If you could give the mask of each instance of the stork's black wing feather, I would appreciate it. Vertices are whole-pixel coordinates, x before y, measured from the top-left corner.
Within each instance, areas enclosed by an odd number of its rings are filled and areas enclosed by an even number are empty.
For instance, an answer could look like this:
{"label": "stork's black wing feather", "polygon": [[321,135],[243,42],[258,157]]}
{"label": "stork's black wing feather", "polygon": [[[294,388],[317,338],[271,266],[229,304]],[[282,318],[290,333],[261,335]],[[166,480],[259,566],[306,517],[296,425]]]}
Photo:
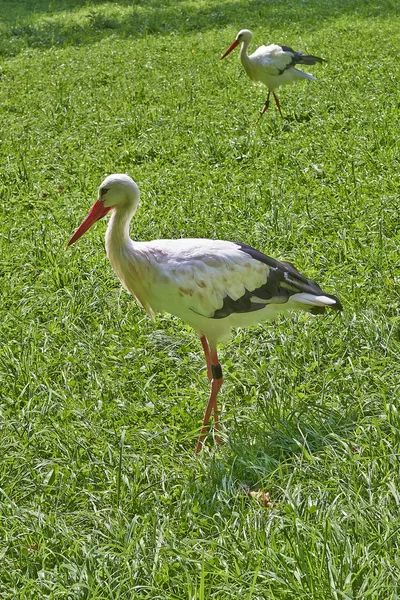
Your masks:
{"label": "stork's black wing feather", "polygon": [[297,64],[313,65],[319,63],[325,62],[325,60],[319,57],[312,55],[304,55],[301,51],[296,51],[289,47],[284,45],[281,45],[282,50],[289,53],[293,55],[291,62],[286,66],[284,70],[289,69],[287,68],[293,67]]}
{"label": "stork's black wing feather", "polygon": [[[245,244],[235,242],[240,250],[246,253],[254,259],[265,264],[269,267],[268,279],[264,285],[252,290],[245,290],[244,295],[235,300],[228,296],[224,298],[222,307],[214,312],[213,318],[218,319],[225,318],[234,313],[246,313],[263,309],[268,304],[282,304],[287,302],[291,296],[297,293],[304,293],[327,296],[335,301],[335,305],[331,305],[330,308],[341,310],[342,306],[338,298],[330,294],[325,293],[316,282],[305,277],[290,263],[276,260]],[[316,314],[325,312],[325,306],[310,306],[309,311]]]}

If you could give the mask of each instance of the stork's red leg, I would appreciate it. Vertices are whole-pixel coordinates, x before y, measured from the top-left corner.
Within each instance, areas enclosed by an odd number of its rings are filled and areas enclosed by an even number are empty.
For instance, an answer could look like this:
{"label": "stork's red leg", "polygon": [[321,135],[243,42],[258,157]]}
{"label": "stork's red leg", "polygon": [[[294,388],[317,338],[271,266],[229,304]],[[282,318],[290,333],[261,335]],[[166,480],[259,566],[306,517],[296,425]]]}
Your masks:
{"label": "stork's red leg", "polygon": [[273,91],[273,95],[277,106],[281,116],[283,119],[283,115],[282,113],[279,99],[275,93]]}
{"label": "stork's red leg", "polygon": [[[215,396],[213,412],[214,422],[214,428],[217,433],[220,428],[219,423],[217,397],[219,390],[223,383],[222,370],[218,357],[216,349],[215,351],[210,351],[210,363],[211,377],[210,381],[212,382],[213,378],[219,381],[217,390]],[[216,433],[215,439],[217,443],[220,443],[221,441],[220,437]]]}
{"label": "stork's red leg", "polygon": [[206,359],[207,367],[207,375],[209,380],[211,381],[212,379],[211,364],[210,351],[207,339],[205,335],[201,333],[201,341],[203,348],[204,354]]}
{"label": "stork's red leg", "polygon": [[[201,450],[208,430],[208,425],[212,410],[214,413],[214,419],[215,429],[219,431],[217,400],[217,396],[223,382],[222,371],[221,365],[219,363],[218,356],[216,350],[210,350],[211,368],[211,372],[212,376],[211,383],[210,396],[205,411],[203,419],[202,427],[195,451],[196,455]],[[218,436],[216,436],[216,441],[219,442],[220,440]],[[204,344],[202,340],[203,347],[204,349]]]}
{"label": "stork's red leg", "polygon": [[[261,111],[260,116],[257,122],[259,122],[261,119],[263,115],[269,107],[270,91],[269,89],[268,92],[267,98],[263,107]],[[275,97],[275,94],[274,95]]]}

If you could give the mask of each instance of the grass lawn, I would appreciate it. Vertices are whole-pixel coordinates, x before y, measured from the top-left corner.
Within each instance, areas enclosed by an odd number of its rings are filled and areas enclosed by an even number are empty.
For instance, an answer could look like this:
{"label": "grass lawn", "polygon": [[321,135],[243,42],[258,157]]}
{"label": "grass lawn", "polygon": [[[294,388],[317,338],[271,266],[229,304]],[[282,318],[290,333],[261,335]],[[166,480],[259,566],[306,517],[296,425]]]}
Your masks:
{"label": "grass lawn", "polygon": [[[399,253],[400,9],[396,0],[196,0],[91,0],[0,0],[0,265],[1,287],[0,346],[0,600],[109,600],[152,599],[173,600],[392,600],[400,597],[400,370]],[[219,351],[226,381],[220,395],[224,443],[216,448],[211,436],[202,455],[192,455],[209,389],[198,337],[179,320],[164,314],[151,323],[118,282],[104,254],[105,222],[101,221],[71,249],[65,244],[88,211],[102,178],[112,172],[128,172],[138,184],[143,198],[130,234],[135,238],[210,237],[243,241],[276,258],[288,260],[344,303],[342,316],[295,316],[236,333]],[[235,51],[221,63],[218,59],[244,26],[254,32],[252,50],[266,42],[281,43],[328,59],[325,64],[304,68],[319,79],[280,89],[283,120],[273,103],[258,127],[256,121],[267,90],[250,84]],[[247,492],[268,489],[272,503],[266,507]]]}

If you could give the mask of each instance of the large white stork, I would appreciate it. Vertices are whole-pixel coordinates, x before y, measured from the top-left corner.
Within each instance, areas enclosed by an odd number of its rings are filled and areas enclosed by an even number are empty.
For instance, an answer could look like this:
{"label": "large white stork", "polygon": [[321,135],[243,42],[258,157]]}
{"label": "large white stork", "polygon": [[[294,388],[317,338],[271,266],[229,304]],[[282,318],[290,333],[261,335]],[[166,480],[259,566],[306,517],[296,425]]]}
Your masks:
{"label": "large white stork", "polygon": [[128,175],[116,174],[107,177],[100,186],[97,199],[87,216],[67,244],[72,244],[79,238],[98,220],[111,212],[105,238],[107,256],[123,285],[151,317],[157,312],[168,312],[179,317],[191,326],[200,336],[207,364],[207,373],[211,383],[210,395],[204,415],[202,427],[196,448],[196,453],[202,448],[212,412],[217,432],[219,428],[217,402],[217,395],[223,382],[222,370],[217,353],[218,342],[228,336],[232,327],[246,327],[274,317],[289,310],[303,310],[316,314],[324,313],[326,307],[341,311],[341,304],[338,298],[324,291],[313,281],[300,274],[290,263],[277,261],[242,243],[227,241],[203,239],[165,239],[142,242],[133,241],[129,234],[129,224],[138,206],[140,194],[137,185]]}

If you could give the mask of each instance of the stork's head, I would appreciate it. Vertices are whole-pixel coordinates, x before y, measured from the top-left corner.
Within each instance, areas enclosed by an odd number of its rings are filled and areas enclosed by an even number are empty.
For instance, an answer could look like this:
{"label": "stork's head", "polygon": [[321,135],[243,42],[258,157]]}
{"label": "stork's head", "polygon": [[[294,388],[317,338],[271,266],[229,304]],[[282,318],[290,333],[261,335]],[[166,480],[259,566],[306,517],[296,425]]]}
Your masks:
{"label": "stork's head", "polygon": [[246,43],[246,45],[249,45],[251,41],[252,37],[252,33],[251,31],[246,29],[241,29],[238,33],[234,41],[223,55],[221,58],[221,60],[226,57],[229,53],[241,43]]}
{"label": "stork's head", "polygon": [[246,42],[250,43],[250,42],[252,39],[253,35],[251,31],[247,29],[243,29],[238,32],[235,42],[236,41],[240,43],[241,42]]}
{"label": "stork's head", "polygon": [[112,209],[122,205],[136,208],[138,204],[140,196],[139,190],[137,185],[128,174],[112,174],[105,179],[100,186],[98,192],[98,201],[102,202],[105,208]]}
{"label": "stork's head", "polygon": [[101,184],[98,191],[98,198],[92,207],[89,213],[69,241],[68,246],[72,244],[78,239],[98,220],[105,216],[110,210],[122,208],[132,215],[135,211],[139,202],[140,195],[139,190],[136,184],[128,175],[122,174],[114,174],[108,176]]}

